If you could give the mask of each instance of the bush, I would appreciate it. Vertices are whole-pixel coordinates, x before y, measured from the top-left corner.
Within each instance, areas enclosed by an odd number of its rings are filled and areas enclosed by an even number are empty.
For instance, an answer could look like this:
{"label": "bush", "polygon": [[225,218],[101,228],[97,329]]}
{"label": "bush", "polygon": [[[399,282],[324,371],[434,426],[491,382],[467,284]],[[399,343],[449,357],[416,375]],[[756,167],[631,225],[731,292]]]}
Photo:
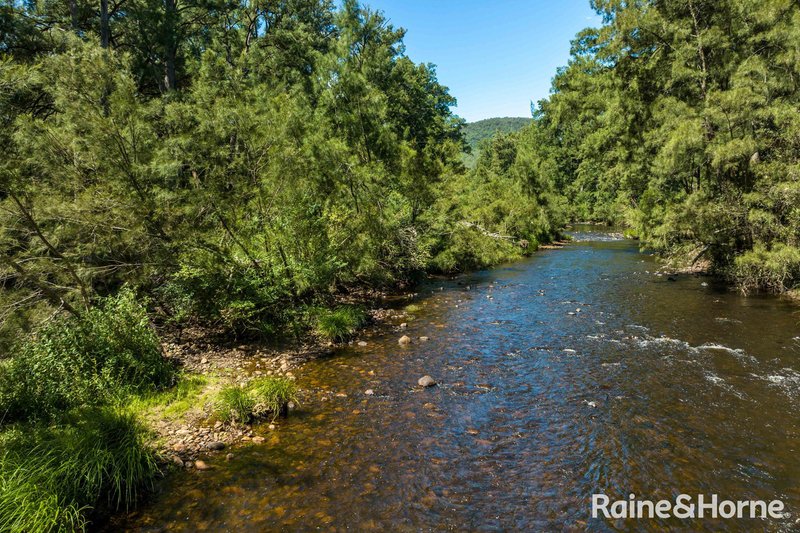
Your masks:
{"label": "bush", "polygon": [[156,456],[145,444],[145,432],[132,416],[119,414],[106,409],[93,409],[69,415],[68,425],[54,427],[32,427],[8,430],[0,438],[0,530],[12,532],[83,531],[91,519],[100,512],[126,509],[136,501],[140,490],[150,484],[158,472]]}
{"label": "bush", "polygon": [[354,306],[341,306],[334,309],[317,308],[312,312],[315,316],[315,332],[320,336],[326,339],[334,341],[341,341],[345,340],[354,334],[366,321],[366,314],[362,308]]}
{"label": "bush", "polygon": [[[485,235],[475,228],[459,225],[454,230],[442,249],[438,251],[431,261],[430,267],[435,271],[449,273],[473,269],[483,268],[518,259],[524,255],[525,250],[506,239],[495,238]],[[531,249],[535,249],[537,245],[535,242]]]}
{"label": "bush", "polygon": [[137,302],[132,292],[125,290],[115,297],[109,297],[79,318],[67,317],[56,319],[22,342],[8,366],[0,371],[0,410],[6,414],[6,421],[41,418],[51,418],[63,411],[82,405],[100,405],[120,398],[130,393],[160,389],[171,384],[174,378],[174,368],[163,356],[158,339],[150,324],[144,307]]}
{"label": "bush", "polygon": [[752,250],[745,253],[735,259],[732,274],[736,282],[745,293],[756,290],[764,290],[777,293],[785,292],[793,288],[800,280],[800,249],[781,243],[777,243],[769,250],[763,245],[757,244]]}
{"label": "bush", "polygon": [[243,265],[220,265],[218,258],[197,255],[185,261],[191,261],[192,266],[185,265],[158,291],[161,301],[169,311],[174,322],[181,323],[193,318],[222,325],[236,333],[247,333],[265,336],[273,334],[272,324],[283,322],[287,299],[292,298],[287,280],[268,280],[265,273]]}
{"label": "bush", "polygon": [[252,381],[244,388],[235,385],[226,387],[218,395],[216,413],[222,420],[248,423],[255,419],[266,418],[270,415],[273,421],[280,415],[286,413],[287,406],[290,401],[297,401],[297,388],[293,381],[279,377],[264,377]]}

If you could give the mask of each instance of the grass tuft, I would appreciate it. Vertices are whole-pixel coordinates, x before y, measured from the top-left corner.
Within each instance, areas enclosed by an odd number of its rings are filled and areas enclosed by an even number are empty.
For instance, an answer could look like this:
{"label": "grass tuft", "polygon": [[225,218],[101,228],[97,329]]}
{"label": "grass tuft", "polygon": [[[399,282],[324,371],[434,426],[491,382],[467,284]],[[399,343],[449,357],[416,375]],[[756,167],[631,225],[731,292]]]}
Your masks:
{"label": "grass tuft", "polygon": [[217,398],[216,413],[219,418],[225,421],[234,421],[242,423],[248,423],[256,419],[262,419],[270,417],[273,421],[280,415],[286,413],[288,402],[297,402],[297,388],[294,382],[288,379],[280,377],[264,377],[253,380],[244,388],[234,385],[223,388]]}
{"label": "grass tuft", "polygon": [[287,406],[289,402],[297,402],[297,387],[293,381],[285,378],[275,377],[259,378],[251,382],[248,388],[256,402],[255,411],[256,415],[260,417],[265,417],[270,414],[273,421],[280,415],[286,413]]}
{"label": "grass tuft", "polygon": [[318,335],[326,339],[333,341],[344,341],[353,335],[366,321],[367,316],[365,312],[362,308],[355,306],[341,306],[334,309],[317,308],[314,310],[315,320],[315,330]]}
{"label": "grass tuft", "polygon": [[253,412],[256,402],[247,390],[236,385],[232,385],[226,387],[221,390],[217,398],[216,409],[217,416],[224,421],[233,421],[243,423],[247,423],[251,421],[253,417]]}

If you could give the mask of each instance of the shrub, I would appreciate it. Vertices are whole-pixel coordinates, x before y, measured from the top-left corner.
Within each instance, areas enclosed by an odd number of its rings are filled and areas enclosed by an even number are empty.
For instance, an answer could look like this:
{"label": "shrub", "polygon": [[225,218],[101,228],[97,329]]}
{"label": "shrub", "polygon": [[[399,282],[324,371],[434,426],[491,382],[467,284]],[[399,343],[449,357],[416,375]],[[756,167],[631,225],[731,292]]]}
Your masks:
{"label": "shrub", "polygon": [[[453,231],[448,240],[444,243],[444,247],[435,254],[431,261],[430,267],[435,271],[447,273],[482,268],[518,259],[524,255],[524,250],[509,240],[487,236],[474,227],[459,225]],[[534,249],[539,245],[535,244],[530,248]]]}
{"label": "shrub", "polygon": [[195,318],[222,325],[236,333],[247,333],[265,336],[275,333],[269,326],[284,321],[285,303],[291,296],[288,280],[269,280],[264,273],[247,266],[237,265],[220,265],[217,257],[209,257],[199,254],[183,260],[190,261],[191,266],[184,265],[171,279],[158,290],[159,297],[170,313],[173,321],[179,323]]}
{"label": "shrub", "polygon": [[36,426],[6,431],[0,438],[0,530],[12,532],[84,530],[91,519],[100,512],[127,508],[136,501],[140,490],[150,484],[158,472],[156,456],[145,444],[145,432],[132,416],[119,414],[107,409],[91,409],[69,415],[68,425],[53,427]]}
{"label": "shrub", "polygon": [[736,258],[733,266],[732,275],[739,286],[745,293],[755,290],[764,290],[778,293],[787,291],[800,281],[800,249],[777,242],[770,250],[759,244],[751,250]]}
{"label": "shrub", "polygon": [[150,324],[144,307],[137,302],[132,292],[124,290],[117,296],[108,298],[79,318],[67,317],[56,319],[20,344],[9,365],[0,371],[0,410],[6,413],[6,420],[12,420],[53,417],[60,412],[81,405],[101,405],[130,393],[158,389],[171,384],[174,378],[174,368],[163,356],[158,339]]}
{"label": "shrub", "polygon": [[355,306],[341,306],[333,309],[318,308],[314,310],[315,320],[315,332],[322,337],[334,341],[342,341],[353,335],[366,321],[366,314],[362,308]]}

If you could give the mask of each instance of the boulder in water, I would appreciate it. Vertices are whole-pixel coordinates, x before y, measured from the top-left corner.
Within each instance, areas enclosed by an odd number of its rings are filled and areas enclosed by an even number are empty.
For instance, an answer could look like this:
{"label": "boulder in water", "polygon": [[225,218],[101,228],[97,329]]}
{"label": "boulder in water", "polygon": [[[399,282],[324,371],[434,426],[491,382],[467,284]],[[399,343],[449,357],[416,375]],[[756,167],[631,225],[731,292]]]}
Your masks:
{"label": "boulder in water", "polygon": [[436,385],[437,384],[435,380],[430,376],[426,375],[424,376],[418,380],[418,385],[425,388],[432,387]]}

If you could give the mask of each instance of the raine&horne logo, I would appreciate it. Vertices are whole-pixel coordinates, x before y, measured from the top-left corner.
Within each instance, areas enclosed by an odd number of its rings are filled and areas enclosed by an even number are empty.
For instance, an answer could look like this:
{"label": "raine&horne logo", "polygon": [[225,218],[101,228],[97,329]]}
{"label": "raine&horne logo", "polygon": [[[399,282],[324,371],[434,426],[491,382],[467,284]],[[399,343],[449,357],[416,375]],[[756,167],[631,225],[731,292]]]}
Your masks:
{"label": "raine&horne logo", "polygon": [[680,494],[673,501],[664,499],[656,501],[636,498],[636,494],[629,494],[628,499],[612,501],[606,494],[592,494],[591,518],[605,517],[614,519],[623,518],[660,518],[665,519],[674,517],[679,519],[706,518],[746,518],[777,519],[786,518],[790,515],[784,513],[785,504],[780,500],[773,500],[768,502],[761,500],[722,500],[715,494],[708,496],[701,494],[694,497],[687,494]]}

